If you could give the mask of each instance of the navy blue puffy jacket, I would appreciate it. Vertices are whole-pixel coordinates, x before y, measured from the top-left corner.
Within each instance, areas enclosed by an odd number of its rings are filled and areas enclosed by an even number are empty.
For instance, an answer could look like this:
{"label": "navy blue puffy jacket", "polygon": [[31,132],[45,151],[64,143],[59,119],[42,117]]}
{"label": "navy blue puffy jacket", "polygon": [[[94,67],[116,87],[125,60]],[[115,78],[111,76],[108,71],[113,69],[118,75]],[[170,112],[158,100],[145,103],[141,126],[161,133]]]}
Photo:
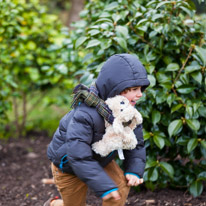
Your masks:
{"label": "navy blue puffy jacket", "polygon": [[[93,107],[89,107],[83,103],[68,113],[62,118],[50,144],[47,151],[48,157],[54,164],[65,172],[76,175],[84,182],[95,192],[97,196],[100,196],[106,192],[117,187],[111,178],[104,172],[103,168],[114,159],[117,153],[116,151],[113,152],[106,157],[102,157],[92,151],[91,146],[94,142],[101,140],[103,135],[105,132],[105,127],[104,120]],[[140,86],[144,89],[149,85],[149,83],[145,69],[140,62],[135,56],[128,54],[117,54],[108,59],[103,66],[95,82],[101,99],[105,100],[110,97],[120,94],[120,92],[129,87]],[[141,177],[142,177],[144,171],[146,155],[143,138],[142,129],[142,125],[139,125],[134,131],[138,140],[138,144],[136,148],[132,150],[124,150],[124,154],[125,158],[124,163],[124,171],[128,173],[134,173]]]}

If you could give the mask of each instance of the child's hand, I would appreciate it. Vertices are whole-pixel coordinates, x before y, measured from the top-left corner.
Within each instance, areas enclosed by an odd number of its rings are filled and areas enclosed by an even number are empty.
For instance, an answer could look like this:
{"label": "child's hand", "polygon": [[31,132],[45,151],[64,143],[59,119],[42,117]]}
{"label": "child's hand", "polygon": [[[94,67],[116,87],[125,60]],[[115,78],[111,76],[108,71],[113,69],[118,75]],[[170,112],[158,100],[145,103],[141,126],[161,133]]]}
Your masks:
{"label": "child's hand", "polygon": [[115,200],[119,200],[121,198],[119,192],[118,191],[114,191],[110,193],[102,198],[104,200],[111,199],[109,198],[114,198]]}
{"label": "child's hand", "polygon": [[130,186],[138,186],[138,185],[143,183],[143,178],[139,179],[137,176],[129,174],[128,175],[127,173],[126,178],[128,182],[127,185]]}

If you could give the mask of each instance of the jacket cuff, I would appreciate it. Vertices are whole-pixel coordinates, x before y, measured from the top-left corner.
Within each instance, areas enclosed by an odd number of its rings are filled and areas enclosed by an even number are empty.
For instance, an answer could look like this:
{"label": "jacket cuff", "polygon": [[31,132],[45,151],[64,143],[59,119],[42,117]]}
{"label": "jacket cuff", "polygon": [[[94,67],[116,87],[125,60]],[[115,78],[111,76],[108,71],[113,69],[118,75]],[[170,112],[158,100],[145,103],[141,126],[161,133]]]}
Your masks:
{"label": "jacket cuff", "polygon": [[101,198],[105,197],[105,196],[114,191],[117,191],[118,189],[119,188],[115,188],[113,189],[112,189],[106,192],[101,195]]}
{"label": "jacket cuff", "polygon": [[127,172],[123,175],[127,176],[125,175],[130,174],[135,176],[139,178],[140,179],[141,179],[138,175],[134,173]]}

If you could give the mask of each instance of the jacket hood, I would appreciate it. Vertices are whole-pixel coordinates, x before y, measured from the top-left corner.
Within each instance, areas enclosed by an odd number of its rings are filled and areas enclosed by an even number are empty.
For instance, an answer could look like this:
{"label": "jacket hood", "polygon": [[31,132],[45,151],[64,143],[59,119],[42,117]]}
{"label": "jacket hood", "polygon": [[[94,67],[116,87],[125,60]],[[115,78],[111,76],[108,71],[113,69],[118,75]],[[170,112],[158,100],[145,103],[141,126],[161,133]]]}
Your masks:
{"label": "jacket hood", "polygon": [[104,100],[108,98],[113,97],[120,94],[121,92],[127,88],[132,87],[141,86],[143,91],[146,87],[148,87],[150,83],[147,77],[147,75],[146,71],[144,67],[138,59],[138,58],[133,55],[129,54],[117,54],[112,56],[105,62],[99,74],[95,83],[97,88],[99,92],[99,96]]}

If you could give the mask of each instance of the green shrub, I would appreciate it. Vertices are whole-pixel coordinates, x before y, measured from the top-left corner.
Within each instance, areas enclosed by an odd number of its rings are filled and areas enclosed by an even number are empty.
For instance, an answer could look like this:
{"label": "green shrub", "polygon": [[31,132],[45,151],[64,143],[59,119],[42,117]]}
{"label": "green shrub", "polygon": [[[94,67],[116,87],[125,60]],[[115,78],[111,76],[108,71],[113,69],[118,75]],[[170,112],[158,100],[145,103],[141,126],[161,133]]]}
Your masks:
{"label": "green shrub", "polygon": [[[80,14],[82,19],[80,23],[76,22],[77,30],[81,31],[81,36],[74,42],[75,48],[82,52],[85,56],[83,60],[84,68],[76,73],[76,75],[82,74],[80,81],[86,84],[90,84],[96,76],[102,65],[107,58],[113,54],[126,52],[136,55],[146,68],[151,85],[145,93],[141,101],[137,106],[144,118],[144,136],[147,149],[147,160],[146,169],[144,177],[146,186],[151,189],[168,186],[188,188],[191,193],[195,196],[201,195],[203,189],[203,183],[206,179],[206,107],[206,79],[205,75],[206,59],[206,49],[204,29],[202,25],[202,19],[195,16],[195,8],[192,1],[169,1],[154,0],[152,1],[122,0],[110,1],[112,0],[102,1],[95,0],[87,2],[84,10]],[[82,27],[77,27],[81,23]]]}
{"label": "green shrub", "polygon": [[74,62],[75,56],[77,54],[71,55],[74,53],[68,44],[72,39],[68,40],[69,34],[68,28],[64,28],[55,15],[48,14],[46,8],[40,5],[38,0],[32,0],[28,2],[24,0],[4,0],[0,2],[0,74],[0,104],[1,134],[0,136],[3,136],[3,130],[6,123],[9,119],[7,113],[9,109],[13,108],[15,115],[16,134],[20,135],[24,129],[28,114],[28,103],[33,97],[35,91],[42,91],[42,96],[39,95],[38,101],[34,104],[41,103],[42,97],[50,89],[56,87],[63,89],[68,90],[73,86],[72,74],[76,67],[72,66],[71,61]]}

